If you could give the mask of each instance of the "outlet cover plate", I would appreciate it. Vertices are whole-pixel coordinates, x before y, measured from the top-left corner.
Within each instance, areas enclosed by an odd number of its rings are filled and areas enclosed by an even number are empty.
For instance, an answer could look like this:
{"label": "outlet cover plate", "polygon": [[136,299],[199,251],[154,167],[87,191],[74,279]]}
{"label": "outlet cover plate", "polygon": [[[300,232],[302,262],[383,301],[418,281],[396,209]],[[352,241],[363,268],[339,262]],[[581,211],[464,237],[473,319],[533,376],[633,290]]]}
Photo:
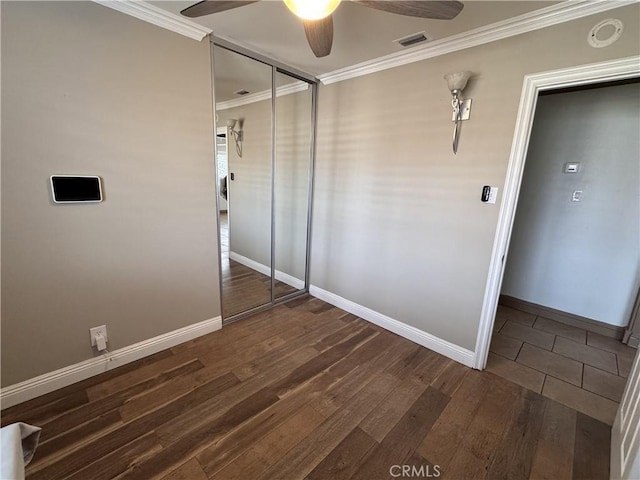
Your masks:
{"label": "outlet cover plate", "polygon": [[105,342],[108,342],[107,328],[106,325],[102,325],[102,326],[90,328],[90,338],[91,344],[92,346],[96,346],[96,339],[95,339],[97,335],[102,334],[105,340]]}

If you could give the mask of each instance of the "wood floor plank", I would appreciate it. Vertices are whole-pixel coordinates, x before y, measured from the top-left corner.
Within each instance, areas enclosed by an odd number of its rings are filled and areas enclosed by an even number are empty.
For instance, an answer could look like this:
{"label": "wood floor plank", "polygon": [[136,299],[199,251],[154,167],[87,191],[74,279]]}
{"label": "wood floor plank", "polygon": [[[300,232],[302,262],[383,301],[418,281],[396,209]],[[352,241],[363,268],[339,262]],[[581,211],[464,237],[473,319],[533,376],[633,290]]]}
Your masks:
{"label": "wood floor plank", "polygon": [[369,330],[368,328],[350,339],[355,339],[359,336],[370,334],[366,342],[360,342],[359,347],[350,353],[348,362],[338,361],[331,366],[328,371],[337,376],[341,377],[354,368],[367,363],[378,356],[391,345],[391,339],[386,336],[378,334],[375,330]]}
{"label": "wood floor plank", "polygon": [[197,460],[193,458],[170,473],[162,478],[162,480],[208,480],[205,474],[202,470]]}
{"label": "wood floor plank", "polygon": [[611,427],[600,421],[579,412],[577,412],[576,425],[573,468],[572,477],[575,480],[609,479],[610,465],[609,464],[611,439]]}
{"label": "wood floor plank", "polygon": [[507,429],[487,474],[487,478],[529,479],[531,469],[546,405],[547,399],[538,394],[523,389],[523,394],[518,398],[510,426]]}
{"label": "wood floor plank", "polygon": [[286,303],[285,306],[288,308],[293,309],[302,306],[307,303],[313,300],[314,296],[313,298],[311,295],[303,295]]}
{"label": "wood floor plank", "polygon": [[391,478],[397,478],[404,475],[405,477],[414,478],[442,478],[442,473],[439,465],[434,465],[425,459],[416,451],[408,458],[404,460],[403,465],[394,466],[390,469],[389,474]]}
{"label": "wood floor plank", "polygon": [[417,348],[411,356],[405,358],[394,367],[393,372],[398,378],[403,379],[410,375],[420,379],[425,385],[429,385],[449,363],[449,359],[430,350],[423,348]]}
{"label": "wood floor plank", "polygon": [[342,408],[337,411],[297,445],[286,455],[255,480],[290,480],[294,478],[303,478],[311,472],[363,419],[400,381],[387,373],[373,376],[367,384],[351,400],[348,407]]}
{"label": "wood floor plank", "polygon": [[147,432],[154,430],[185,409],[194,409],[203,401],[238,383],[237,377],[230,373],[219,377],[166,405],[122,426],[116,430],[108,433],[102,437],[86,444],[74,452],[74,454],[56,461],[43,470],[35,472],[30,478],[39,479],[64,478],[83,466],[94,462],[108,453],[125,445]]}
{"label": "wood floor plank", "polygon": [[466,435],[466,432],[482,403],[490,385],[479,372],[471,372],[465,379],[437,421],[427,435],[418,449],[420,455],[432,463],[445,467],[449,464],[454,456],[458,451]]}
{"label": "wood floor plank", "polygon": [[521,391],[521,387],[509,383],[490,373],[491,377],[486,377],[490,382],[488,390],[474,416],[465,433],[463,439],[451,460],[448,464],[443,464],[425,455],[426,459],[441,467],[445,477],[454,479],[471,478],[478,479],[486,477],[486,472],[491,464],[506,430],[507,429]]}
{"label": "wood floor plank", "polygon": [[77,406],[85,402],[85,400],[78,403],[71,401],[71,397],[78,396],[81,398],[87,398],[85,390],[89,387],[130,372],[173,355],[170,349],[166,349],[139,360],[130,363],[101,374],[62,388],[28,401],[22,403],[9,408],[4,408],[1,413],[2,426],[22,420],[33,423],[33,415],[39,411],[39,407],[43,406],[47,413],[47,419],[55,416],[57,409],[56,405],[60,402],[70,401],[73,406]]}
{"label": "wood floor plank", "polygon": [[364,330],[343,342],[336,345],[322,353],[296,369],[273,385],[273,389],[281,396],[294,389],[300,384],[316,375],[332,365],[362,344],[367,342],[371,337],[377,334],[373,329],[364,329]]}
{"label": "wood floor plank", "polygon": [[337,343],[357,334],[367,326],[354,322],[346,324],[338,330],[314,343],[312,347],[321,352],[330,348]]}
{"label": "wood floor plank", "polygon": [[99,416],[77,428],[68,431],[54,438],[39,444],[31,464],[33,468],[50,457],[61,453],[68,449],[75,447],[93,438],[97,435],[113,428],[113,427],[122,423],[120,415],[117,410],[112,410]]}
{"label": "wood floor plank", "polygon": [[[284,399],[271,407],[220,441],[203,451],[197,458],[210,478],[230,461],[250,447],[248,444],[267,434],[269,430],[274,428],[288,417],[308,403],[312,403],[320,397],[329,396],[335,399],[334,390],[342,381],[348,375],[358,366],[365,370],[373,367],[375,356],[383,356],[383,351],[376,344],[372,350],[375,354],[367,354],[365,362],[362,352],[367,351],[379,336],[369,337],[362,337],[370,339],[363,346],[354,334],[345,341],[334,346],[339,354],[332,356],[334,363],[330,368],[326,368],[318,375],[314,375],[317,368],[316,358],[300,368],[313,376],[306,380],[299,376],[298,386],[295,390],[295,395],[287,395],[280,391],[280,397]],[[278,390],[282,384],[290,381],[287,377],[281,381],[275,383],[269,387]],[[353,395],[358,391],[359,386],[351,389]],[[341,365],[351,365],[344,368],[333,368]],[[350,352],[346,352],[345,348],[352,348]],[[296,375],[298,369],[291,374]],[[323,361],[320,366],[325,366]]]}
{"label": "wood floor plank", "polygon": [[423,393],[427,387],[423,382],[412,376],[407,376],[398,386],[395,390],[386,397],[381,404],[366,417],[360,424],[360,428],[376,441],[381,442],[389,432],[404,415],[406,412]]}
{"label": "wood floor plank", "polygon": [[344,325],[340,320],[330,320],[326,322],[319,322],[314,325],[312,329],[307,328],[307,332],[293,339],[289,339],[283,347],[274,350],[260,357],[259,361],[251,361],[232,369],[233,373],[242,381],[264,372],[273,367],[280,362],[282,358],[297,350],[305,348],[312,349],[318,353],[318,351],[312,347],[313,344],[327,336],[331,336],[336,330]]}
{"label": "wood floor plank", "polygon": [[[364,363],[354,368],[353,357],[344,360],[349,363],[335,369],[334,373],[338,371],[344,372],[349,371],[341,380],[330,387],[326,394],[312,401],[313,408],[328,418],[341,408],[348,404],[352,399],[374,375],[386,373],[390,374],[391,367],[402,357],[410,354],[406,343],[398,341],[398,337],[392,336],[387,339],[388,343],[385,349],[380,351],[378,356],[370,358]],[[377,337],[366,345],[374,344]],[[330,371],[334,370],[332,366]]]}
{"label": "wood floor plank", "polygon": [[226,326],[222,329],[212,333],[196,338],[173,347],[170,349],[175,355],[188,349],[195,358],[204,353],[209,349],[218,347],[222,345],[233,343],[255,332],[256,328],[262,328],[267,320],[276,321],[289,313],[283,306],[277,306],[267,312],[263,312],[263,315],[258,315],[246,318],[241,322],[235,322]]}
{"label": "wood floor plank", "polygon": [[175,466],[183,463],[200,452],[209,445],[218,440],[230,431],[261,412],[278,401],[277,395],[271,389],[264,389],[241,401],[233,406],[222,415],[206,422],[188,436],[165,447],[154,456],[134,466],[121,475],[122,480],[129,479],[156,478],[171,471]]}
{"label": "wood floor plank", "polygon": [[[154,391],[148,391],[128,401],[121,409],[121,413],[124,419],[134,418],[150,408],[163,404],[170,399],[183,394],[198,386],[203,384],[213,377],[230,370],[241,380],[245,380],[278,364],[289,353],[308,344],[310,339],[325,333],[329,334],[334,331],[335,324],[329,323],[326,328],[321,326],[287,342],[283,344],[279,336],[267,338],[264,342],[252,347],[245,348],[243,352],[230,354],[219,362],[211,364],[191,375],[186,375],[165,384],[160,388]],[[318,353],[314,350],[301,352],[306,357],[310,358]],[[256,361],[258,357],[260,361]],[[258,389],[265,385],[261,385]]]}
{"label": "wood floor plank", "polygon": [[282,358],[281,362],[261,374],[244,381],[221,393],[215,395],[200,404],[197,410],[186,410],[165,422],[166,423],[157,429],[157,433],[163,445],[168,445],[174,442],[196,430],[210,419],[218,416],[230,406],[242,399],[250,396],[263,389],[289,374],[293,370],[319,354],[314,350],[310,353],[305,349],[300,349]]}
{"label": "wood floor plank", "polygon": [[462,383],[464,379],[472,370],[472,369],[454,361],[447,359],[447,365],[442,369],[440,371],[438,376],[429,384],[446,395],[453,396]]}
{"label": "wood floor plank", "polygon": [[230,326],[235,327],[232,332],[220,337],[211,334],[208,341],[195,344],[186,349],[182,354],[192,357],[196,357],[206,365],[210,365],[241,352],[245,349],[251,347],[272,337],[275,337],[293,327],[297,326],[297,323],[291,315],[291,311],[285,310],[276,315],[271,316],[272,320],[270,325],[265,322],[260,322],[241,329],[237,322]]}
{"label": "wood floor plank", "polygon": [[84,480],[88,479],[97,480],[111,480],[119,476],[138,463],[161,451],[162,448],[153,432],[149,432],[104,456],[95,462],[76,472],[67,478],[67,480]]}
{"label": "wood floor plank", "polygon": [[[202,369],[204,365],[198,360],[191,361],[170,369],[144,381],[105,397],[89,402],[71,410],[42,425],[41,441],[45,441],[56,436],[70,431],[78,426],[112,410],[117,409],[128,401],[128,397],[143,393],[153,392],[156,387],[170,380]],[[145,411],[146,413],[154,407],[147,404]]]}
{"label": "wood floor plank", "polygon": [[[472,370],[317,299],[308,297],[259,313],[215,332],[28,402],[2,412],[2,421],[36,419],[45,427],[37,454],[27,469],[27,479],[127,479],[188,480],[219,479],[284,480],[330,478],[396,478],[388,468],[407,478],[428,478],[437,471],[442,479],[547,478],[608,478],[610,428],[567,407],[492,374]],[[233,281],[250,284],[256,280],[247,275]]]}
{"label": "wood floor plank", "polygon": [[212,478],[218,478],[228,480],[242,480],[256,478],[282,457],[326,419],[310,406],[304,406],[273,430],[259,440],[219,471],[214,472]]}
{"label": "wood floor plank", "polygon": [[351,313],[343,313],[343,314],[344,315],[340,316],[340,319],[348,322],[361,318]]}
{"label": "wood floor plank", "polygon": [[164,383],[156,389],[143,392],[127,400],[120,409],[120,413],[125,421],[133,419],[147,411],[162,405],[204,384],[209,380],[230,371],[232,367],[245,361],[252,361],[263,353],[282,345],[284,342],[276,337],[270,338],[250,348],[239,354],[231,354],[224,360],[216,364],[210,365],[198,370],[182,375]]}
{"label": "wood floor plank", "polygon": [[555,401],[548,399],[533,460],[530,478],[542,480],[554,480],[558,478],[572,478],[577,412]]}
{"label": "wood floor plank", "polygon": [[378,444],[377,442],[357,426],[348,434],[346,438],[327,455],[314,469],[310,474],[306,476],[306,480],[324,480],[328,479],[337,480],[349,480],[357,471],[361,462]]}
{"label": "wood floor plank", "polygon": [[296,395],[291,395],[277,401],[216,443],[203,450],[197,457],[207,476],[211,477],[265,436],[271,431],[277,428],[293,415],[306,406],[313,397],[320,395],[335,381],[330,374],[324,374],[316,377],[298,390]]}
{"label": "wood floor plank", "polygon": [[442,412],[451,398],[432,387],[428,387],[387,435],[379,445],[371,451],[369,456],[365,459],[364,463],[360,464],[356,472],[352,477],[355,480],[366,480],[384,477],[389,474],[391,468],[395,465],[401,465],[412,456]]}
{"label": "wood floor plank", "polygon": [[62,414],[69,410],[88,403],[89,401],[86,391],[82,390],[73,392],[68,395],[50,402],[43,405],[35,406],[29,410],[22,408],[11,409],[2,412],[2,426],[20,421],[34,425],[40,426]]}
{"label": "wood floor plank", "polygon": [[115,377],[86,389],[89,399],[92,401],[98,400],[102,398],[130,388],[134,385],[145,382],[152,378],[156,377],[164,372],[183,365],[194,360],[185,354],[181,354],[169,356],[158,361],[127,373],[123,375]]}

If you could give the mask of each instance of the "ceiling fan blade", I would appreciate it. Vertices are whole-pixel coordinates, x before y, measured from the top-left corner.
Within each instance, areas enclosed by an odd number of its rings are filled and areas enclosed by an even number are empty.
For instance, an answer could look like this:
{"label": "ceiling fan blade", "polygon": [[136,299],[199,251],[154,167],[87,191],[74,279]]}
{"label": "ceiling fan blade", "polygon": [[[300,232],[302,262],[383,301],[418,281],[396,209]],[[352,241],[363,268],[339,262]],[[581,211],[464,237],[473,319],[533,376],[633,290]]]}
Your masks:
{"label": "ceiling fan blade", "polygon": [[423,1],[419,0],[409,1],[362,0],[352,0],[357,4],[376,9],[392,13],[409,16],[433,19],[438,19],[449,20],[455,18],[463,8],[463,3],[453,0],[431,1]]}
{"label": "ceiling fan blade", "polygon": [[194,18],[216,13],[235,8],[254,3],[260,0],[247,1],[241,0],[203,0],[181,11],[181,14],[187,17]]}
{"label": "ceiling fan blade", "polygon": [[306,37],[311,48],[316,57],[323,57],[329,55],[331,51],[333,38],[333,19],[331,15],[319,20],[303,20]]}

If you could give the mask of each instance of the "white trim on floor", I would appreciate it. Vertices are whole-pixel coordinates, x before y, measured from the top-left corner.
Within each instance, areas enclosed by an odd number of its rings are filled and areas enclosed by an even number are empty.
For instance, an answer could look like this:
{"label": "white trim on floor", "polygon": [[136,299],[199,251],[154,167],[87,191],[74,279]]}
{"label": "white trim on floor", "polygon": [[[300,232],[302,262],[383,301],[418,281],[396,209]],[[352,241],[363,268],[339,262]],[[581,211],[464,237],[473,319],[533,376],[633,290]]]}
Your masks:
{"label": "white trim on floor", "polygon": [[542,91],[640,77],[640,55],[626,58],[533,74],[525,76],[524,80],[512,147],[506,175],[502,204],[500,210],[483,303],[475,351],[474,367],[481,370],[485,368],[490,344],[494,319],[497,308],[508,250],[525,163],[538,95]]}
{"label": "white trim on floor", "polygon": [[0,394],[0,402],[3,409],[67,386],[148,356],[179,344],[216,331],[222,328],[222,316],[220,316],[178,329],[99,356],[1,389]]}
{"label": "white trim on floor", "polygon": [[330,292],[315,286],[311,284],[309,294],[357,316],[405,338],[467,366],[472,367],[474,360],[474,352],[468,350],[409,325],[399,321]]}
{"label": "white trim on floor", "polygon": [[[247,267],[267,276],[271,276],[271,268],[256,261],[232,251],[229,251],[229,258]],[[280,281],[298,290],[304,289],[305,285],[304,281],[282,271],[276,270],[275,275],[276,280]]]}

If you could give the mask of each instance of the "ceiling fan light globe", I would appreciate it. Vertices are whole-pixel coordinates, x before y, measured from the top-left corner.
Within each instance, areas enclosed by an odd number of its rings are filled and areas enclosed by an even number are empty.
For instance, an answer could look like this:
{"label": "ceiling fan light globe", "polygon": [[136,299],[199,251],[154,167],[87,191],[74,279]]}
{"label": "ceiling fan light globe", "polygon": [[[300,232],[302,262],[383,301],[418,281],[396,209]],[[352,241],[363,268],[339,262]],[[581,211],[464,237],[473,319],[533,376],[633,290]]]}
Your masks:
{"label": "ceiling fan light globe", "polygon": [[318,20],[326,17],[332,14],[339,4],[341,0],[284,0],[285,5],[287,6],[289,10],[299,17],[306,20]]}

